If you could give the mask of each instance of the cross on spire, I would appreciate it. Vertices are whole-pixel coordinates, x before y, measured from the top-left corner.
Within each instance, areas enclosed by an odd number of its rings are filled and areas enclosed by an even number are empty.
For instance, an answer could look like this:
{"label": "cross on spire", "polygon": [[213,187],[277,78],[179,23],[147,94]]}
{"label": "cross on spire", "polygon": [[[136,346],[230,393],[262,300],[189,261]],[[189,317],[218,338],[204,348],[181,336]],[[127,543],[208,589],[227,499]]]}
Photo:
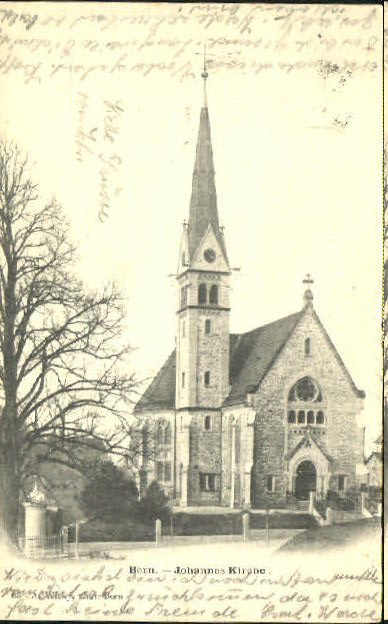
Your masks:
{"label": "cross on spire", "polygon": [[304,294],[304,306],[305,308],[310,307],[312,307],[313,298],[313,294],[310,288],[310,287],[314,282],[310,273],[307,273],[305,278],[303,279],[303,283],[307,285],[307,288]]}
{"label": "cross on spire", "polygon": [[314,282],[310,273],[307,273],[305,278],[303,279],[303,283],[307,284],[309,288]]}

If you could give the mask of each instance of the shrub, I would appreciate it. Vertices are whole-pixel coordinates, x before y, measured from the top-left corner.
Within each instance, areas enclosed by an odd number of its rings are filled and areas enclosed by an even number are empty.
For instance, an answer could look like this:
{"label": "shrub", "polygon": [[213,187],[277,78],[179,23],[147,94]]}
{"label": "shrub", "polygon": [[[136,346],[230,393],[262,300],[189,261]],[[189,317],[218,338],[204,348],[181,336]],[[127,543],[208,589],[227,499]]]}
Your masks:
{"label": "shrub", "polygon": [[169,504],[169,499],[156,481],[153,481],[148,488],[146,494],[138,503],[136,509],[136,516],[138,520],[146,524],[150,524],[158,518],[164,523],[165,523],[169,520],[171,512]]}
{"label": "shrub", "polygon": [[[79,537],[80,542],[116,542],[121,541],[125,542],[140,541],[154,541],[154,531],[152,527],[145,526],[137,522],[132,521],[108,522],[97,519],[93,519],[80,526]],[[69,541],[74,543],[75,539],[74,532],[69,533]]]}
{"label": "shrub", "polygon": [[126,476],[123,470],[118,467],[109,460],[103,460],[96,463],[93,474],[81,492],[80,499],[81,506],[87,517],[96,518],[109,522],[119,522],[124,519],[128,519],[133,516],[138,494],[136,484]]}

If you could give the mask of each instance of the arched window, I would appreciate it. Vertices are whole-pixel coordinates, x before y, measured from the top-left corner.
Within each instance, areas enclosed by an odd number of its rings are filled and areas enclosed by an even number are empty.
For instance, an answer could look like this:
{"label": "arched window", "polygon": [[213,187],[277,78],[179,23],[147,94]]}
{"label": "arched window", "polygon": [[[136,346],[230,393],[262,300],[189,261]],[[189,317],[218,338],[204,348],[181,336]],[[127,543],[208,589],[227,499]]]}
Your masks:
{"label": "arched window", "polygon": [[210,384],[210,371],[206,371],[204,374],[204,383],[207,388]]}
{"label": "arched window", "polygon": [[181,306],[182,308],[186,306],[187,304],[187,287],[182,287],[181,290]]}
{"label": "arched window", "polygon": [[158,444],[164,444],[164,424],[161,420],[161,422],[159,422],[157,432],[157,440]]}
{"label": "arched window", "polygon": [[311,353],[311,343],[310,338],[306,338],[305,341],[305,355],[309,356]]}
{"label": "arched window", "polygon": [[210,296],[209,298],[210,304],[218,304],[218,286],[216,285],[212,285],[210,291]]}
{"label": "arched window", "polygon": [[165,445],[170,445],[171,443],[171,427],[169,423],[167,423],[166,427],[165,425],[164,437],[164,441]]}
{"label": "arched window", "polygon": [[206,415],[208,416],[205,416],[204,425],[205,430],[210,430],[211,426],[211,419],[210,415]]}
{"label": "arched window", "polygon": [[207,289],[206,284],[203,284],[203,283],[199,285],[198,290],[198,304],[206,304],[207,300]]}
{"label": "arched window", "polygon": [[211,321],[210,319],[206,319],[205,322],[205,334],[210,334],[211,330]]}
{"label": "arched window", "polygon": [[[313,426],[325,424],[324,413],[326,406],[325,400],[321,390],[317,382],[311,376],[304,376],[296,381],[288,393],[287,410],[287,420],[289,424],[308,425]],[[316,411],[318,407],[320,411]]]}
{"label": "arched window", "polygon": [[143,460],[145,461],[148,457],[148,431],[147,427],[144,427],[142,431],[142,452]]}
{"label": "arched window", "polygon": [[164,481],[167,482],[171,481],[171,464],[170,462],[166,462],[164,466]]}
{"label": "arched window", "polygon": [[288,413],[288,422],[291,423],[295,423],[296,421],[296,414],[294,410],[290,410]]}

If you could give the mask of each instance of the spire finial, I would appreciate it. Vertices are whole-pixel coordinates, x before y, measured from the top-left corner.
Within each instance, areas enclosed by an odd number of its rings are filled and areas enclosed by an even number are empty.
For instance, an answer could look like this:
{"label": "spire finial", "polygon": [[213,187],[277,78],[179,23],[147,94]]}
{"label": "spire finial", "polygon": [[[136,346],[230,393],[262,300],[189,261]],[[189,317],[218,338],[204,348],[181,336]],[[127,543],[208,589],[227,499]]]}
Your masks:
{"label": "spire finial", "polygon": [[313,294],[310,288],[310,287],[314,282],[310,273],[307,273],[305,278],[303,279],[303,283],[307,285],[307,288],[304,294],[304,307],[312,307],[313,298]]}
{"label": "spire finial", "polygon": [[206,85],[206,81],[208,77],[208,75],[206,63],[206,41],[204,44],[204,51],[203,66],[203,70],[201,74],[202,77],[204,81],[204,92],[203,107],[207,109],[207,98]]}

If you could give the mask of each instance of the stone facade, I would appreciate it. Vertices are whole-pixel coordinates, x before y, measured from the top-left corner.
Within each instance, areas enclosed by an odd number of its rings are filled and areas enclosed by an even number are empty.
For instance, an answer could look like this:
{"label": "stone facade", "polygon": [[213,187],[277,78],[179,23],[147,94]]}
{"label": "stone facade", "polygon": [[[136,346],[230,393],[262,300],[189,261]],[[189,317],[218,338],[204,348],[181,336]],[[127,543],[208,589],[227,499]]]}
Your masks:
{"label": "stone facade", "polygon": [[342,495],[359,486],[365,475],[364,452],[364,427],[360,416],[364,393],[357,389],[314,309],[311,290],[306,291],[301,311],[245,334],[231,336],[229,328],[230,304],[230,270],[222,228],[219,228],[208,110],[206,106],[201,112],[189,220],[183,229],[177,269],[177,316],[176,349],[135,408],[146,422],[144,441],[146,452],[138,475],[142,493],[152,480],[158,481],[178,506],[221,505],[227,507],[281,507],[292,503],[294,499],[307,500],[311,489],[324,498],[330,489]]}

